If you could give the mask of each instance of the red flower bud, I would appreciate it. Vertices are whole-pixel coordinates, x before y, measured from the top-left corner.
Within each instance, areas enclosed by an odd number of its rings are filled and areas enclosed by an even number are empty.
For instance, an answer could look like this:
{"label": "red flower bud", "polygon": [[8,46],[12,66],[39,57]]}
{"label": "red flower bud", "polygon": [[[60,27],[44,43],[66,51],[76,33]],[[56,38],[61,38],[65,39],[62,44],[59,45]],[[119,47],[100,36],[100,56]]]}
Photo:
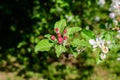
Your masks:
{"label": "red flower bud", "polygon": [[64,35],[63,40],[67,40],[68,38],[69,37],[65,36]]}
{"label": "red flower bud", "polygon": [[64,34],[68,33],[67,32],[66,28],[64,31]]}
{"label": "red flower bud", "polygon": [[53,35],[49,38],[51,38],[51,40],[55,40],[56,37]]}
{"label": "red flower bud", "polygon": [[60,37],[62,36],[61,33],[58,33],[57,36]]}
{"label": "red flower bud", "polygon": [[58,43],[61,44],[62,44],[63,40],[63,38],[61,37],[58,38]]}
{"label": "red flower bud", "polygon": [[55,28],[55,32],[58,33],[59,33],[59,29],[57,28]]}

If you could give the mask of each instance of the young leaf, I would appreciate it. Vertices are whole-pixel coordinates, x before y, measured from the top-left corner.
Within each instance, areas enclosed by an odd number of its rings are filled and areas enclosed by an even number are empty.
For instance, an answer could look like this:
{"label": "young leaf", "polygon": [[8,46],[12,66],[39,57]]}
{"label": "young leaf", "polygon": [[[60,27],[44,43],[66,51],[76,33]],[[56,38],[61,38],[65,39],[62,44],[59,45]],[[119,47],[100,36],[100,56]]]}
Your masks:
{"label": "young leaf", "polygon": [[48,39],[44,39],[40,41],[39,41],[37,45],[35,47],[35,52],[42,51],[49,51],[50,49],[53,45],[53,43],[50,43]]}
{"label": "young leaf", "polygon": [[74,57],[76,58],[79,54],[76,49],[77,48],[73,49],[75,48],[71,48],[70,50]]}
{"label": "young leaf", "polygon": [[17,48],[21,48],[23,46],[27,44],[27,42],[23,41],[21,42],[17,45]]}
{"label": "young leaf", "polygon": [[87,42],[83,40],[75,39],[74,39],[72,43],[71,41],[71,45],[75,47],[79,46],[86,47],[90,47],[90,44]]}
{"label": "young leaf", "polygon": [[56,45],[55,47],[55,51],[57,55],[58,58],[62,53],[66,51],[66,50],[65,46],[60,45]]}
{"label": "young leaf", "polygon": [[52,39],[50,39],[51,35],[50,34],[47,34],[43,36],[50,40]]}
{"label": "young leaf", "polygon": [[81,32],[81,36],[87,40],[95,38],[95,36],[93,32],[89,30],[84,30]]}
{"label": "young leaf", "polygon": [[109,31],[110,32],[105,32],[103,35],[105,40],[112,40],[113,39],[114,41],[113,37],[113,33]]}
{"label": "young leaf", "polygon": [[66,25],[66,20],[64,19],[61,20],[56,22],[54,27],[54,31],[57,27],[60,32],[61,33],[63,33],[63,31]]}
{"label": "young leaf", "polygon": [[74,34],[76,32],[80,31],[82,29],[79,27],[71,27],[73,28],[68,28],[67,30],[67,34],[65,35],[69,35],[67,36]]}
{"label": "young leaf", "polygon": [[98,64],[102,62],[100,59],[99,60],[98,58],[96,63]]}

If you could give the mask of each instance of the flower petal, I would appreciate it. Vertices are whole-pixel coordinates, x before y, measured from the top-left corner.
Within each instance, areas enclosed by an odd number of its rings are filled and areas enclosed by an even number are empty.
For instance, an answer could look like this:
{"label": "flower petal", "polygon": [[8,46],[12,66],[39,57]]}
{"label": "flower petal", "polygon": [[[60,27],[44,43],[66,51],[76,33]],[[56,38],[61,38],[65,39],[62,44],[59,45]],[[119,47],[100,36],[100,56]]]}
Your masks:
{"label": "flower petal", "polygon": [[103,52],[102,54],[101,52],[100,57],[102,60],[106,58],[106,56]]}
{"label": "flower petal", "polygon": [[108,53],[108,47],[102,47],[102,52],[104,53]]}
{"label": "flower petal", "polygon": [[94,39],[90,39],[89,42],[91,45],[96,45],[96,41]]}
{"label": "flower petal", "polygon": [[98,47],[98,45],[93,45],[93,49],[94,48]]}

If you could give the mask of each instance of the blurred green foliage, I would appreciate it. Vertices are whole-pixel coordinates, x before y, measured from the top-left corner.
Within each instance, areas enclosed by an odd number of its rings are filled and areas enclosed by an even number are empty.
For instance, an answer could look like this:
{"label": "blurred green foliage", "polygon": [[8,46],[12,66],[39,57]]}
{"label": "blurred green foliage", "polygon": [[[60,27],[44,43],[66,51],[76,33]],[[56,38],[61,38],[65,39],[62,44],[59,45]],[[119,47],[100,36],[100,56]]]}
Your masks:
{"label": "blurred green foliage", "polygon": [[[25,78],[30,78],[36,75],[38,76],[38,79],[49,80],[106,80],[118,80],[120,77],[120,73],[119,69],[120,69],[119,61],[117,61],[118,56],[120,53],[120,44],[119,46],[120,41],[114,38],[114,35],[116,35],[116,32],[111,32],[106,29],[105,22],[113,24],[109,17],[109,13],[110,1],[106,1],[106,3],[104,7],[99,7],[101,6],[97,5],[98,0],[32,0],[34,1],[26,0],[14,0],[10,1],[5,0],[1,0],[0,3],[0,58],[0,70],[3,71],[16,72],[21,76]],[[70,27],[79,27],[83,30],[79,33],[83,36],[79,36],[77,33],[73,35],[81,39],[84,39],[93,37],[94,39],[94,34],[105,34],[105,35],[101,37],[107,36],[106,40],[112,37],[108,37],[111,35],[113,36],[112,41],[114,44],[110,47],[114,48],[109,52],[107,59],[102,62],[103,63],[97,64],[96,63],[96,57],[98,54],[99,50],[93,51],[90,47],[84,48],[85,44],[84,40],[80,40],[80,41],[77,45],[81,44],[79,43],[84,43],[80,49],[80,52],[77,58],[73,57],[70,53],[63,53],[58,59],[56,56],[55,51],[53,48],[48,51],[50,52],[43,52],[35,53],[34,48],[37,43],[44,38],[44,35],[49,33],[50,34],[54,34],[54,25],[56,21],[60,20],[61,19],[66,19],[67,21],[67,25]],[[85,34],[90,34],[88,33],[93,34],[91,37]],[[96,17],[100,17],[100,20],[96,19]],[[72,42],[73,45],[76,41],[78,40],[76,40]],[[72,54],[76,55],[76,52]],[[107,34],[110,33],[109,35]]]}

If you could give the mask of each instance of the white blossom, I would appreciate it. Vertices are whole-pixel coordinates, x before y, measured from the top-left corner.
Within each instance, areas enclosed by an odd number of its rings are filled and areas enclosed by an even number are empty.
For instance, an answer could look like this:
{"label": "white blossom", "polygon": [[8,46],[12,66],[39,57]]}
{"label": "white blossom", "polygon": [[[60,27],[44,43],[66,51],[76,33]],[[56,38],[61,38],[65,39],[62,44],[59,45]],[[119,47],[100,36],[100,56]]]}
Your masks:
{"label": "white blossom", "polygon": [[104,46],[101,47],[103,48],[101,48],[103,53],[108,53],[108,47]]}
{"label": "white blossom", "polygon": [[112,5],[111,3],[110,11],[114,12],[116,15],[120,15],[120,0],[112,0]]}
{"label": "white blossom", "polygon": [[94,20],[97,22],[100,21],[100,17],[99,16],[95,16]]}
{"label": "white blossom", "polygon": [[118,21],[114,19],[113,22],[115,25],[118,25]]}
{"label": "white blossom", "polygon": [[96,40],[92,39],[89,40],[89,43],[94,47],[92,48],[101,47],[101,43],[104,41],[99,38],[96,38]]}
{"label": "white blossom", "polygon": [[118,56],[117,60],[120,61],[120,54],[118,54]]}
{"label": "white blossom", "polygon": [[93,47],[94,48],[99,47],[103,53],[106,53],[104,54],[108,53],[109,49],[108,48],[109,43],[110,45],[110,41],[101,40],[100,38],[96,38],[96,40],[92,39],[89,40],[89,42]]}
{"label": "white blossom", "polygon": [[120,30],[118,30],[118,33],[120,33]]}
{"label": "white blossom", "polygon": [[120,61],[120,58],[117,58],[118,61]]}
{"label": "white blossom", "polygon": [[108,53],[109,50],[108,47],[110,45],[110,41],[103,41],[101,45],[101,49],[103,53]]}
{"label": "white blossom", "polygon": [[120,39],[120,34],[118,34],[117,33],[116,38]]}
{"label": "white blossom", "polygon": [[109,15],[110,18],[113,19],[117,16],[116,15],[114,12],[111,12]]}
{"label": "white blossom", "polygon": [[106,54],[102,53],[101,52],[100,57],[102,60],[106,58]]}
{"label": "white blossom", "polygon": [[102,8],[105,4],[105,0],[99,0],[97,4],[101,6]]}

